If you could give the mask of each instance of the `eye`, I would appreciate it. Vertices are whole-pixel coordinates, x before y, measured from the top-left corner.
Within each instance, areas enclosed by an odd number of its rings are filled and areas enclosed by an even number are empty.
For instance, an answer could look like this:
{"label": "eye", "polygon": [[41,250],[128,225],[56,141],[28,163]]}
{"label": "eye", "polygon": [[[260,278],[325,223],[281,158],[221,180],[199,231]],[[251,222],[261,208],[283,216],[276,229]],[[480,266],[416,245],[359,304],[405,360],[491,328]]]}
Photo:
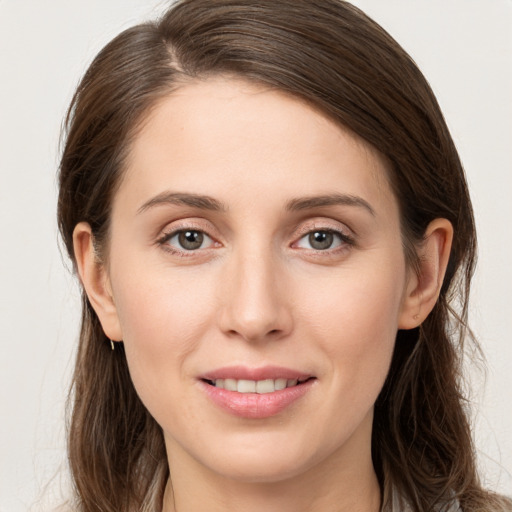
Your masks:
{"label": "eye", "polygon": [[341,246],[345,243],[350,243],[350,240],[347,236],[335,231],[329,230],[314,230],[299,239],[296,245],[298,247],[306,249],[311,249],[319,251],[324,251],[330,249],[334,249]]}
{"label": "eye", "polygon": [[205,233],[199,230],[187,229],[176,231],[165,236],[161,241],[162,244],[166,244],[179,251],[193,251],[210,247],[214,244],[213,240]]}

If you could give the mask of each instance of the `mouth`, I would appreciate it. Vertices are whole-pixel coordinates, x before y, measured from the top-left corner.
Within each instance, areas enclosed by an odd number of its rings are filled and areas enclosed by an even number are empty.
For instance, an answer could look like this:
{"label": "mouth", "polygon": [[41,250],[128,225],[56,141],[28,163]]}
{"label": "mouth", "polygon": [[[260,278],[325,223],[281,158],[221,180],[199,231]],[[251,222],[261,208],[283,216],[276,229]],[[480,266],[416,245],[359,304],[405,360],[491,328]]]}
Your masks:
{"label": "mouth", "polygon": [[274,393],[274,392],[303,385],[308,382],[316,378],[314,377],[302,377],[293,379],[282,378],[258,380],[239,379],[229,378],[207,379],[200,379],[205,383],[216,388],[232,391],[245,394],[251,393],[262,394]]}
{"label": "mouth", "polygon": [[278,366],[247,367],[243,366],[228,366],[230,367],[219,368],[199,376],[198,380],[202,390],[212,403],[228,414],[247,419],[264,419],[283,413],[295,403],[297,407],[315,387],[317,377],[309,373],[289,368]]}

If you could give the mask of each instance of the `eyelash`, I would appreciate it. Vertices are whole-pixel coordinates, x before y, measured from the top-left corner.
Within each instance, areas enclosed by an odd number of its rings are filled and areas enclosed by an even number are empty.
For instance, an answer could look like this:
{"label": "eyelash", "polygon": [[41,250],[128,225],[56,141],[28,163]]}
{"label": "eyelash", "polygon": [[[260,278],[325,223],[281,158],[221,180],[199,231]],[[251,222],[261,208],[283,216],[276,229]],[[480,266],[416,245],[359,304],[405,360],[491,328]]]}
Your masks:
{"label": "eyelash", "polygon": [[321,227],[308,227],[300,231],[298,240],[291,245],[297,246],[301,241],[316,233],[321,233],[333,235],[339,239],[339,246],[332,248],[330,247],[324,250],[311,248],[306,250],[311,251],[317,254],[336,254],[341,251],[345,250],[355,244],[354,238],[339,230],[331,228]]}
{"label": "eyelash", "polygon": [[[299,242],[315,233],[322,233],[331,234],[339,239],[339,245],[334,248],[321,249],[307,248],[302,249],[318,255],[334,255],[355,245],[355,238],[339,230],[325,227],[308,226],[298,232],[299,237],[290,247],[296,247]],[[213,245],[218,244],[213,237],[208,234],[206,230],[199,228],[190,226],[188,227],[180,227],[165,233],[157,239],[157,243],[164,250],[180,257],[191,257],[196,256],[200,248],[196,249],[178,249],[170,245],[169,241],[182,233],[189,232],[200,233],[210,239],[213,243]],[[207,250],[212,247],[208,247],[201,250]]]}
{"label": "eyelash", "polygon": [[[198,250],[188,250],[184,248],[181,250],[174,247],[169,244],[169,241],[182,233],[190,232],[199,233],[203,234],[215,243],[216,243],[213,237],[212,237],[203,229],[195,227],[180,227],[164,233],[157,241],[157,244],[162,247],[162,249],[174,255],[177,255],[181,257],[191,257],[195,256]],[[202,250],[206,250],[210,248],[206,248]]]}

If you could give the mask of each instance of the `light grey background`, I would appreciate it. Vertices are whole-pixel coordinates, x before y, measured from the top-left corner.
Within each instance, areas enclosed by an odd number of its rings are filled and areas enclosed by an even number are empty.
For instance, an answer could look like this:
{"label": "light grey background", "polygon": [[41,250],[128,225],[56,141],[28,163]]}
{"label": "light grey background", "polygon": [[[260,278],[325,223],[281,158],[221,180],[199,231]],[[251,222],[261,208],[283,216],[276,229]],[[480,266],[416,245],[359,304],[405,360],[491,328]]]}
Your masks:
{"label": "light grey background", "polygon": [[[61,121],[77,81],[97,51],[120,30],[159,13],[168,2],[152,0],[0,0],[0,512],[23,512],[35,503],[34,510],[49,510],[47,503],[66,490],[64,423],[64,408],[78,328],[78,287],[64,267],[58,248],[55,217],[57,149]],[[473,196],[480,239],[479,266],[474,285],[471,322],[488,358],[487,382],[474,368],[469,372],[476,388],[473,397],[477,447],[486,482],[495,489],[512,495],[512,263],[512,198],[512,2],[508,0],[358,0],[353,1],[379,22],[412,54],[434,88],[465,165]]]}

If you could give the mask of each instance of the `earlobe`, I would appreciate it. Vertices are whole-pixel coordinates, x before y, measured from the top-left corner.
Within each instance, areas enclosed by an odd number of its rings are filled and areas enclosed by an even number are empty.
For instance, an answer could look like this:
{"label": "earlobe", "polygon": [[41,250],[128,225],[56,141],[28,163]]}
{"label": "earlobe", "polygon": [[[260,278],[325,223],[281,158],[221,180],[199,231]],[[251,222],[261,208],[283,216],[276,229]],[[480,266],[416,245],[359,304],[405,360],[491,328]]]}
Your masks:
{"label": "earlobe", "polygon": [[419,326],[431,312],[439,296],[449,259],[453,236],[453,226],[447,219],[439,218],[432,221],[426,229],[424,239],[417,248],[419,264],[417,274],[412,272],[406,288],[398,325],[398,329],[411,329]]}
{"label": "earlobe", "polygon": [[99,259],[95,251],[93,234],[88,223],[82,222],[75,227],[73,234],[73,241],[74,251],[77,268],[81,282],[92,306],[98,316],[106,336],[112,340],[119,341],[123,339],[122,333],[107,271],[104,265]]}

